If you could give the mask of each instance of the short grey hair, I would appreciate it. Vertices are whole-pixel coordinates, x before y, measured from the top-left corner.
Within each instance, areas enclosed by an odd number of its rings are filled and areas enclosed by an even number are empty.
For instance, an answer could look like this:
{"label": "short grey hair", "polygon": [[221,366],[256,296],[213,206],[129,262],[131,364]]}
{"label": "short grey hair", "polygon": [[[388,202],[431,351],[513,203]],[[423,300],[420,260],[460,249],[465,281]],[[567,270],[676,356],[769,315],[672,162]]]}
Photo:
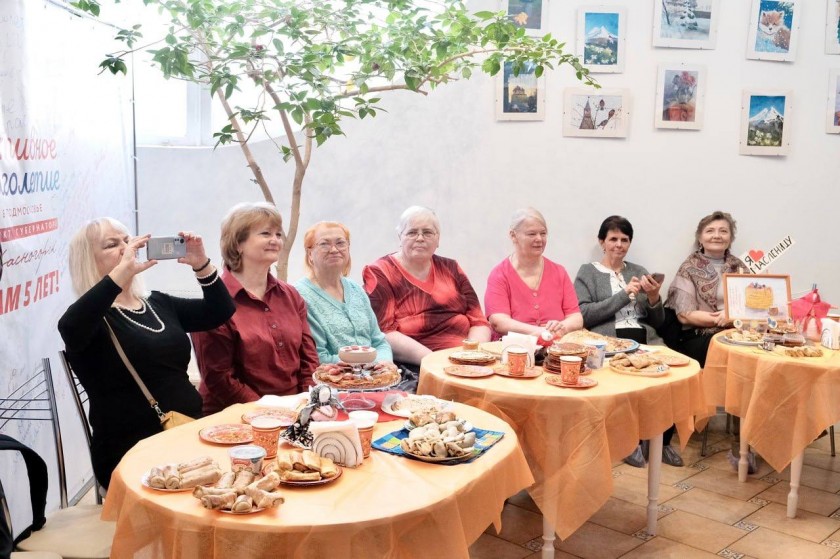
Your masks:
{"label": "short grey hair", "polygon": [[[102,241],[102,231],[107,224],[125,235],[131,236],[127,227],[118,220],[108,217],[100,217],[87,222],[75,233],[69,244],[69,269],[74,290],[78,296],[82,295],[104,278],[100,275],[97,268],[94,246]],[[146,291],[143,283],[139,275],[134,275],[130,290],[136,297],[145,297]]]}
{"label": "short grey hair", "polygon": [[434,210],[423,206],[416,205],[408,207],[401,215],[396,229],[398,236],[402,235],[412,220],[418,217],[426,217],[431,218],[434,227],[437,233],[440,234],[440,222]]}
{"label": "short grey hair", "polygon": [[532,218],[540,222],[547,230],[547,224],[543,214],[533,207],[525,207],[527,208],[522,208],[515,211],[511,219],[510,226],[510,231],[516,231],[526,219]]}

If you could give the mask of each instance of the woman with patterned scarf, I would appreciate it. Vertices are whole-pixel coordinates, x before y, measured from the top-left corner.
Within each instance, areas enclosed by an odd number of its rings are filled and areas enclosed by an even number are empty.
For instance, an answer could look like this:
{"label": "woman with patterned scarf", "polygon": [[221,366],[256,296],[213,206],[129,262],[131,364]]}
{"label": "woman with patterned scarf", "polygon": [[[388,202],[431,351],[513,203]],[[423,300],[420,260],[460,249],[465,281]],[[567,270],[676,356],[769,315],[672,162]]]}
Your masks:
{"label": "woman with patterned scarf", "polygon": [[736,234],[736,222],[729,213],[717,211],[700,220],[696,230],[695,237],[698,249],[683,262],[670,286],[665,306],[674,310],[683,328],[680,346],[683,353],[695,359],[704,367],[707,350],[712,336],[730,325],[725,316],[722,275],[726,273],[748,273],[746,265],[729,251]]}

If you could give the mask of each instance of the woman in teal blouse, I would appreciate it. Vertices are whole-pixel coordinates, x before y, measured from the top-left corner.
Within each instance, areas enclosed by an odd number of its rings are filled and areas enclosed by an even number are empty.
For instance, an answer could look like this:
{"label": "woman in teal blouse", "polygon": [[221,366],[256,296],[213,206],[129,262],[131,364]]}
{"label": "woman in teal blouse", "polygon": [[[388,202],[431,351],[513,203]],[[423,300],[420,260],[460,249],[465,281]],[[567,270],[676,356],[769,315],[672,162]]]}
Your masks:
{"label": "woman in teal blouse", "polygon": [[378,325],[377,319],[372,310],[369,299],[362,287],[346,277],[351,267],[349,230],[341,223],[324,221],[314,225],[304,234],[305,260],[304,264],[308,275],[294,285],[307,303],[309,323],[321,363],[334,363],[339,361],[338,352],[340,347],[348,345],[364,345],[374,347],[377,351],[377,361],[393,361],[392,351]]}

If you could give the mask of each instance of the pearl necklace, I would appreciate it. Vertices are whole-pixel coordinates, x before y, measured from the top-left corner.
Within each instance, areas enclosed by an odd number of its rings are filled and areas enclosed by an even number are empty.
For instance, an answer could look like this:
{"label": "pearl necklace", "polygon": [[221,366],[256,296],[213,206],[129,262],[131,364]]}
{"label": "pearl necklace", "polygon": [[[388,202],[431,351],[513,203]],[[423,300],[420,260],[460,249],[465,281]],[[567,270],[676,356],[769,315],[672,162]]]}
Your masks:
{"label": "pearl necklace", "polygon": [[[116,303],[112,305],[123,318],[129,322],[141,328],[154,333],[162,333],[165,329],[165,325],[154,310],[151,304],[144,299],[141,298],[141,308],[136,310]],[[161,326],[158,328],[152,328],[136,321],[127,315],[125,311],[138,315],[145,314],[147,308],[158,322]]]}

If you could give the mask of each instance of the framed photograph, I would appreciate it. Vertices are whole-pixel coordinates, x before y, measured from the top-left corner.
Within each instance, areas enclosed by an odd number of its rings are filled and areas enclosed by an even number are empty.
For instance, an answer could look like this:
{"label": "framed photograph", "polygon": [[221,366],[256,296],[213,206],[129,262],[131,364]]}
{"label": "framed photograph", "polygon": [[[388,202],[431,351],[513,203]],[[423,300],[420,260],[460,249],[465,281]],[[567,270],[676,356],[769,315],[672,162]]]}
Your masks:
{"label": "framed photograph", "polygon": [[792,91],[744,91],[742,99],[741,133],[739,154],[748,155],[787,155],[789,151],[789,122]]}
{"label": "framed photograph", "polygon": [[719,0],[656,0],[654,4],[653,39],[653,46],[676,48],[705,49],[714,49],[716,45],[717,33],[717,24],[719,12]]}
{"label": "framed photograph", "polygon": [[597,90],[586,88],[570,88],[565,91],[564,97],[563,136],[571,136],[605,138],[622,138],[627,137],[629,129],[631,109],[630,89],[603,89]]}
{"label": "framed photograph", "polygon": [[705,89],[707,74],[705,66],[682,64],[660,64],[658,75],[656,93],[655,126],[659,128],[698,130],[702,128],[704,112]]}
{"label": "framed photograph", "polygon": [[583,64],[593,73],[619,73],[624,71],[626,28],[625,23],[626,19],[625,10],[621,8],[605,6],[580,7],[578,11],[577,52]]}
{"label": "framed photograph", "polygon": [[496,110],[496,120],[543,120],[545,116],[545,77],[537,78],[535,74],[536,65],[532,63],[525,65],[515,76],[512,62],[505,62],[504,66],[497,79]]}
{"label": "framed photograph", "polygon": [[840,68],[829,70],[829,80],[828,93],[827,110],[826,133],[840,134]]}
{"label": "framed photograph", "polygon": [[544,34],[548,16],[548,0],[502,0],[504,10],[506,11],[508,17],[513,23],[519,27],[525,28],[531,34]]}
{"label": "framed photograph", "polygon": [[826,29],[826,43],[825,52],[828,54],[840,54],[840,0],[827,0]]}
{"label": "framed photograph", "polygon": [[796,41],[799,25],[800,0],[752,0],[752,6],[748,37],[747,58],[772,61],[791,61],[795,60]]}
{"label": "framed photograph", "polygon": [[761,320],[766,321],[769,317],[778,320],[786,320],[790,315],[791,290],[790,285],[790,275],[723,274],[725,315],[730,320]]}

